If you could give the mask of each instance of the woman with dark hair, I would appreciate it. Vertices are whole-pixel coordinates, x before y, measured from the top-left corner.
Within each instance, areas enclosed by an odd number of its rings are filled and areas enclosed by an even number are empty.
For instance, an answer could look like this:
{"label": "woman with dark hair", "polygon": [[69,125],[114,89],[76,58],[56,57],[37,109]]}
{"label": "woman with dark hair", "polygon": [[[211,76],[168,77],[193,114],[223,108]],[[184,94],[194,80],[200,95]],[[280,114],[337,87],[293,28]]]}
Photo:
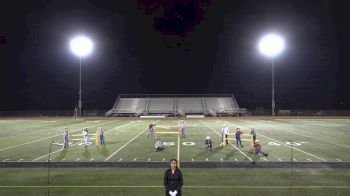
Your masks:
{"label": "woman with dark hair", "polygon": [[165,171],[164,178],[164,184],[166,191],[165,190],[166,196],[181,196],[181,189],[183,185],[183,178],[181,170],[178,167],[178,163],[176,159],[171,159],[170,162],[170,168]]}

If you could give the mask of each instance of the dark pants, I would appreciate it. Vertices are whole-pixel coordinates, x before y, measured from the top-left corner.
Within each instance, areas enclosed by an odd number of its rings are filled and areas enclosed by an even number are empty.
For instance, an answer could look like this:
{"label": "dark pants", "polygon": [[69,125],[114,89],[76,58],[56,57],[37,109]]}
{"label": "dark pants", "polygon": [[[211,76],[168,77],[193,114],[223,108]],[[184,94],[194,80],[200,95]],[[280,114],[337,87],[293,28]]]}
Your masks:
{"label": "dark pants", "polygon": [[236,137],[237,148],[239,143],[241,147],[243,146],[241,142],[241,138],[240,137]]}

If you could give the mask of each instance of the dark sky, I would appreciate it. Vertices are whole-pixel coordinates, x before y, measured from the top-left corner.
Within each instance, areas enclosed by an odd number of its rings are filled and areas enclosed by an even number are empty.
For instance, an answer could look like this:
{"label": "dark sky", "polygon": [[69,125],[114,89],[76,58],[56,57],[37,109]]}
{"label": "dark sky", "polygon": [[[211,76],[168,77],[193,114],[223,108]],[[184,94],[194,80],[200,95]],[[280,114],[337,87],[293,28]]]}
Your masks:
{"label": "dark sky", "polygon": [[146,94],[233,93],[241,107],[250,108],[262,107],[271,108],[271,60],[257,52],[257,42],[262,35],[268,32],[277,32],[285,38],[286,48],[275,60],[275,71],[276,109],[350,109],[349,76],[350,71],[349,22],[350,13],[347,1],[318,0],[257,0],[245,1],[222,0],[218,1],[210,0],[153,0],[104,1],[80,0],[35,0],[31,1],[11,0],[0,0],[0,82],[1,92],[0,110],[65,109],[71,109],[77,104],[79,85],[79,59],[70,52],[68,44],[73,35],[82,34],[89,36],[93,41],[95,46],[92,54],[82,60],[83,107],[91,109],[110,109],[119,94],[131,93]]}

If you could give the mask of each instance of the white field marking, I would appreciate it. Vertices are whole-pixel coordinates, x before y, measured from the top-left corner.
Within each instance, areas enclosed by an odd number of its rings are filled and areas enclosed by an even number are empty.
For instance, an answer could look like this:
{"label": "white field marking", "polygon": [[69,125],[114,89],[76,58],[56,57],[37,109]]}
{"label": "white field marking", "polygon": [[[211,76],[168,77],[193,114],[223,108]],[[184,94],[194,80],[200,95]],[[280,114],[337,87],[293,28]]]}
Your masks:
{"label": "white field marking", "polygon": [[92,161],[95,159],[93,158],[91,159],[89,160]]}
{"label": "white field marking", "polygon": [[[266,136],[260,133],[259,135],[261,135],[261,136],[269,139],[276,142],[288,147],[289,148],[292,148],[300,152],[307,154],[323,161],[328,161],[322,158],[312,154],[299,149],[293,146],[291,147],[291,145],[288,145],[284,143],[274,139]],[[247,127],[245,126],[240,126],[243,127]],[[256,122],[255,124],[257,124]]]}
{"label": "white field marking", "polygon": [[313,160],[307,158],[306,160],[310,162]]}
{"label": "white field marking", "polygon": [[[228,143],[237,150],[244,156],[249,160],[252,162],[254,161],[247,155],[235,146],[230,142]],[[205,123],[200,120],[198,121],[203,124],[207,127],[209,128],[221,137],[221,134],[216,131],[214,130],[216,129],[214,129]]]}
{"label": "white field marking", "polygon": [[[65,126],[59,126],[61,127],[57,127],[41,130],[43,129],[36,131],[30,132],[16,135],[4,137],[1,137],[0,140],[5,139],[11,138],[14,137],[22,136],[31,134],[39,132],[44,132],[45,130],[45,132],[49,130],[55,130],[62,127],[62,129],[63,131],[63,127],[67,127]],[[82,122],[80,123],[74,124],[76,125],[81,124],[86,122]],[[45,126],[47,126],[46,124]],[[34,125],[33,127],[35,127]]]}
{"label": "white field marking", "polygon": [[148,158],[148,162],[150,162],[150,160],[152,159]]}
{"label": "white field marking", "polygon": [[119,161],[122,161],[124,159],[120,158]]}
{"label": "white field marking", "polygon": [[[297,133],[284,130],[280,129],[281,128],[276,128],[277,125],[276,125],[274,126],[273,127],[273,128],[278,130],[281,131],[297,135],[313,139],[321,141],[328,143],[329,143],[340,146],[347,148],[350,148],[350,146],[345,145],[329,141],[314,137],[312,137],[302,134]],[[270,127],[272,127],[271,125]],[[300,141],[299,143],[301,143]]]}
{"label": "white field marking", "polygon": [[267,138],[283,145],[288,147],[288,148],[292,148],[300,152],[307,154],[323,161],[328,161],[322,158],[312,154],[299,149],[300,148],[297,148],[293,146],[291,147],[291,145],[288,145],[284,143],[274,139],[266,136],[260,133],[259,135],[261,135],[263,137]]}
{"label": "white field marking", "polygon": [[[49,155],[50,154],[46,154],[42,156],[35,159],[32,160],[35,161],[36,161]],[[70,147],[77,146],[80,144],[83,144],[83,142],[78,142],[80,143],[76,143],[72,145],[70,145]],[[62,148],[53,152],[51,152],[51,155],[58,152],[63,150],[65,148]]]}
{"label": "white field marking", "polygon": [[[107,161],[121,150],[135,139],[142,134],[147,130],[149,129],[147,128],[144,129],[137,135],[121,147],[116,151],[110,155],[110,156],[105,159],[105,161]],[[160,122],[159,121],[159,120],[155,122],[156,123]]]}
{"label": "white field marking", "polygon": [[[29,125],[30,125],[32,126],[26,126],[25,128],[20,130],[21,131],[23,131],[29,128],[38,128],[47,126],[47,124],[43,125],[39,125],[39,124],[46,123],[45,121],[40,121],[42,122],[32,122],[26,125]],[[42,131],[41,129],[40,131],[36,131],[27,133],[20,134],[18,135],[14,135],[5,137],[1,137],[0,140],[3,139],[14,137],[23,135],[27,135],[28,134]],[[9,130],[10,132],[14,130]],[[53,129],[55,128],[51,128],[49,129]],[[34,125],[33,125],[30,124],[36,124]],[[21,125],[24,126],[25,126],[25,125]],[[64,126],[59,126],[62,127]]]}
{"label": "white field marking", "polygon": [[236,159],[235,157],[235,161],[238,161],[237,157]]}
{"label": "white field marking", "polygon": [[280,158],[278,158],[279,161],[284,161]]}
{"label": "white field marking", "polygon": [[[294,125],[287,125],[288,129],[291,130],[298,130],[306,128],[304,127],[308,127],[312,128],[312,131],[318,134],[323,135],[321,134],[329,133],[329,129],[333,129],[332,135],[344,135],[344,133],[338,131],[338,127],[336,126],[335,128],[334,126],[328,127],[328,122],[327,123],[326,125],[320,125],[320,122],[318,121],[313,121],[313,124],[305,124],[304,122],[298,121],[298,124],[295,124],[296,121],[293,121]],[[275,122],[277,121],[272,122],[271,120],[271,123],[277,126],[279,126],[280,122]],[[329,121],[331,119],[324,119],[328,121]],[[315,129],[314,126],[315,126],[319,127]],[[294,128],[297,127],[298,127],[298,129]],[[326,131],[325,129],[326,127]]]}
{"label": "white field marking", "polygon": [[74,161],[79,161],[80,159],[80,157],[79,157]]}
{"label": "white field marking", "polygon": [[11,160],[9,159],[4,159],[3,162]]}
{"label": "white field marking", "polygon": [[220,158],[220,161],[223,161],[223,158]]}
{"label": "white field marking", "polygon": [[206,161],[208,161],[208,158],[206,158]]}
{"label": "white field marking", "polygon": [[[81,142],[80,142],[70,145],[70,147],[78,146],[84,143],[83,142],[82,140]],[[44,155],[33,160],[34,161],[38,160],[44,157],[49,155],[50,154],[45,154],[47,155]],[[59,149],[59,150],[52,152],[51,151],[51,155],[58,152],[63,150],[64,149]],[[112,129],[109,130],[104,132],[106,133],[115,129],[116,128]],[[119,126],[120,127],[130,124],[131,123],[129,123]],[[81,140],[80,138],[79,140]]]}
{"label": "white field marking", "polygon": [[339,159],[335,159],[340,162],[343,160]]}
{"label": "white field marking", "polygon": [[[56,137],[61,136],[61,134],[59,134],[49,137],[36,140],[35,141],[29,142],[22,144],[14,146],[8,147],[9,148],[0,149],[0,152],[3,151],[18,147],[19,147],[30,144],[41,141]],[[80,130],[81,129],[77,129],[73,131],[70,132],[75,132]]]}
{"label": "white field marking", "polygon": [[18,159],[20,160],[16,160],[19,161],[23,161],[25,159]]}
{"label": "white field marking", "polygon": [[268,161],[267,160],[264,156],[263,159],[264,161]]}
{"label": "white field marking", "polygon": [[64,158],[60,161],[64,161],[66,159]]}
{"label": "white field marking", "polygon": [[299,160],[297,160],[293,158],[292,161],[297,162]]}
{"label": "white field marking", "polygon": [[133,161],[135,162],[137,159],[136,157]]}

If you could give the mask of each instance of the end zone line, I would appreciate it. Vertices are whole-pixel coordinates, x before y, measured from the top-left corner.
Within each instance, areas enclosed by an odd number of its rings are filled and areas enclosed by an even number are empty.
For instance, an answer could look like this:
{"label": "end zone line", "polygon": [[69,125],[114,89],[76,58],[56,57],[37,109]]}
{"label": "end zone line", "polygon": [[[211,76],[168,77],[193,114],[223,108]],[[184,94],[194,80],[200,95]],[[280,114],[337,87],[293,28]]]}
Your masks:
{"label": "end zone line", "polygon": [[[235,146],[230,142],[228,143],[237,150],[244,156],[249,160],[252,162],[253,162],[252,158],[251,158]],[[214,130],[216,129],[214,129],[205,123],[199,120],[199,122],[203,124],[209,128],[220,136],[222,136],[216,131]]]}
{"label": "end zone line", "polygon": [[[137,135],[121,147],[116,151],[110,155],[110,156],[105,159],[105,161],[107,161],[121,150],[135,139],[147,130],[149,129],[147,128],[144,129]],[[157,123],[161,120],[159,120],[154,123]]]}

